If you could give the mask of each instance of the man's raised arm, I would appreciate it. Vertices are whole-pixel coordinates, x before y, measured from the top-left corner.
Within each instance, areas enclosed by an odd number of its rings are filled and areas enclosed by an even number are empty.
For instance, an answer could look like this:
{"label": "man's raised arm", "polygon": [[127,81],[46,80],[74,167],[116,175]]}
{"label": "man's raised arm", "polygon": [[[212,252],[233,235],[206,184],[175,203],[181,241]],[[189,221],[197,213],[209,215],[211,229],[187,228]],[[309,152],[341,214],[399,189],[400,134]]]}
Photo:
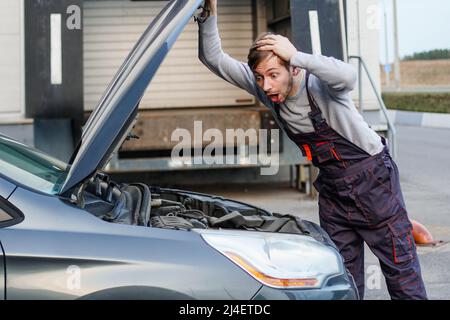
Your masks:
{"label": "man's raised arm", "polygon": [[297,52],[290,60],[291,65],[306,69],[307,70],[316,76],[332,90],[338,93],[345,93],[353,90],[357,79],[356,76],[356,72],[351,65],[332,57],[328,57],[321,55],[314,55],[301,52]]}
{"label": "man's raised arm", "polygon": [[254,80],[254,75],[246,63],[238,61],[227,54],[223,52],[217,24],[217,0],[212,0],[210,1],[206,1],[210,11],[210,16],[203,22],[199,22],[199,60],[214,73],[230,83],[248,92],[253,95],[257,95],[257,86]]}

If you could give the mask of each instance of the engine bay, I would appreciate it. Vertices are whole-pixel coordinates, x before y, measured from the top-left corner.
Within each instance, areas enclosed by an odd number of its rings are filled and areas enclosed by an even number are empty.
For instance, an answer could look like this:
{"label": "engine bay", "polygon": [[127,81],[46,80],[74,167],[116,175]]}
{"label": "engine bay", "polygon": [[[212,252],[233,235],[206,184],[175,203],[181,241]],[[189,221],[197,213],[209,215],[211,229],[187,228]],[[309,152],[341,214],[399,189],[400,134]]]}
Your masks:
{"label": "engine bay", "polygon": [[293,215],[273,213],[246,203],[228,199],[218,196],[204,194],[188,191],[148,186],[142,183],[128,183],[118,184],[113,181],[105,174],[98,174],[84,186],[78,205],[97,217],[108,222],[158,228],[188,231],[192,229],[236,229],[269,232],[276,232],[309,235],[325,243],[331,242],[325,232],[316,224]]}

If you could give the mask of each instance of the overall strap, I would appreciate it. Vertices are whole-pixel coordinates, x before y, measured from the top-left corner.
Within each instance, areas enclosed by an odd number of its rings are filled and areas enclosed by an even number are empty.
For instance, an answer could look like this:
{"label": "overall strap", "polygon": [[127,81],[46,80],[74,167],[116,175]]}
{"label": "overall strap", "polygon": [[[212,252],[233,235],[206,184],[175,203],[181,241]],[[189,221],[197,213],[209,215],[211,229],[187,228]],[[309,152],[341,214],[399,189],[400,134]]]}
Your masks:
{"label": "overall strap", "polygon": [[317,103],[314,98],[310,92],[309,87],[309,82],[310,72],[306,70],[306,88],[309,104],[311,108],[311,112],[308,113],[310,119],[311,119],[313,126],[316,131],[321,129],[327,126],[326,120],[322,117],[322,113]]}

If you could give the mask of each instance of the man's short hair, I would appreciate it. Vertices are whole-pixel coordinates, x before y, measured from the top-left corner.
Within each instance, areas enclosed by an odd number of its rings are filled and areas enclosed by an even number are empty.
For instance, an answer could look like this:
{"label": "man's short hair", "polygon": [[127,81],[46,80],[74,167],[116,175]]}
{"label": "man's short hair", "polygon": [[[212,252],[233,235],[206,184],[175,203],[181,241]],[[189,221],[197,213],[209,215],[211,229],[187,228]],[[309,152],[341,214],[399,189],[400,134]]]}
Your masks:
{"label": "man's short hair", "polygon": [[[271,32],[267,32],[260,34],[255,40],[250,48],[248,56],[248,64],[251,70],[254,71],[261,62],[264,61],[270,57],[275,55],[272,51],[262,50],[261,51],[257,50],[260,45],[257,45],[257,42],[262,39],[268,35],[275,35],[275,33]],[[278,59],[281,65],[284,65],[289,71],[290,63],[285,61],[277,56]]]}

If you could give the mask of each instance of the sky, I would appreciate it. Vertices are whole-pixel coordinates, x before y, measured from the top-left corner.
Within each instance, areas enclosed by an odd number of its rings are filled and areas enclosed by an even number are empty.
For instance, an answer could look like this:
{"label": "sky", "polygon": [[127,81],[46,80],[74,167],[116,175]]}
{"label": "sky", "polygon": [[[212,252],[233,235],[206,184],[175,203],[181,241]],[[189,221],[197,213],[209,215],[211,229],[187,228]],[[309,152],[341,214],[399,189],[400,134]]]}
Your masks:
{"label": "sky", "polygon": [[[397,0],[399,49],[400,57],[418,52],[436,49],[450,49],[450,0]],[[389,62],[392,62],[394,58],[393,41],[393,19],[392,0],[379,0],[380,26],[380,61],[384,64],[386,53],[385,49],[384,24],[385,26],[384,14],[385,8],[387,13],[388,29],[388,44]]]}

